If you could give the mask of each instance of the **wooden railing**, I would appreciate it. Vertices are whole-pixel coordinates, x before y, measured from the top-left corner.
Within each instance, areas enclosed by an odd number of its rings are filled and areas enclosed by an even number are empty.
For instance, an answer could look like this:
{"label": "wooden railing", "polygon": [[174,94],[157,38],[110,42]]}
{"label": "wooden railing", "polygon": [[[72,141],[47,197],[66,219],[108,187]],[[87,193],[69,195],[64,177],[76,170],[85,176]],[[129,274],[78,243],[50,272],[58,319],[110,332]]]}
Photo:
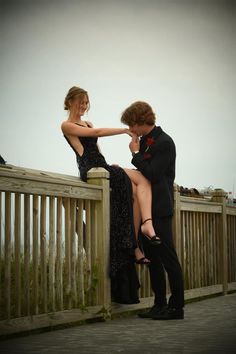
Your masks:
{"label": "wooden railing", "polygon": [[[97,317],[109,317],[117,312],[143,308],[152,305],[153,299],[147,267],[136,267],[141,283],[140,296],[140,304],[130,306],[111,304],[108,270],[109,256],[109,187],[108,172],[103,169],[92,169],[88,175],[88,183],[81,182],[79,178],[70,176],[21,168],[3,164],[0,168],[0,216],[1,220],[0,241],[0,335],[60,325],[70,322],[77,322]],[[236,206],[227,206],[224,190],[214,191],[210,200],[180,196],[176,185],[175,196],[175,212],[173,221],[176,249],[183,267],[185,283],[185,295],[187,299],[236,290]]]}
{"label": "wooden railing", "polygon": [[185,286],[185,297],[189,298],[220,293],[226,293],[236,289],[236,206],[227,205],[226,193],[222,190],[214,190],[211,195],[210,199],[186,197],[180,195],[176,187],[175,196],[174,230],[177,252],[180,258],[184,274]]}
{"label": "wooden railing", "polygon": [[[18,168],[11,166],[0,166],[0,215],[1,219],[0,240],[0,320],[8,320],[35,316],[37,324],[37,315],[75,309],[79,309],[87,315],[80,317],[92,317],[103,308],[108,311],[110,304],[110,287],[108,274],[109,240],[109,187],[108,172],[103,169],[95,169],[90,171],[88,175],[88,183],[81,182],[79,178],[52,173]],[[65,321],[71,321],[79,317],[78,313],[64,313],[69,318],[59,319],[59,323]],[[41,315],[40,320],[42,326],[48,326],[48,317],[43,320]],[[18,330],[14,320],[14,325],[11,331]]]}

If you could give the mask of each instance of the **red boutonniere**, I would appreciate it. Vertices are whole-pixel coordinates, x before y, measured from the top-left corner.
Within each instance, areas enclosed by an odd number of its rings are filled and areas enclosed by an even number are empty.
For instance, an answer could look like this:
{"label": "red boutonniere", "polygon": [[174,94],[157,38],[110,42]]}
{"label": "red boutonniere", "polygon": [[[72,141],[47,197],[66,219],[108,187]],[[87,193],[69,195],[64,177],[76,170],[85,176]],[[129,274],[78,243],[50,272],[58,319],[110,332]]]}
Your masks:
{"label": "red boutonniere", "polygon": [[147,140],[147,145],[150,146],[154,144],[154,140],[153,137],[148,137]]}
{"label": "red boutonniere", "polygon": [[154,139],[152,137],[148,137],[146,142],[147,148],[146,146],[145,152],[147,152],[149,150],[150,146],[154,144]]}
{"label": "red boutonniere", "polygon": [[148,137],[146,143],[147,146],[144,153],[144,159],[148,159],[152,156],[151,155],[148,151],[151,145],[153,145],[155,141],[154,141],[153,137]]}

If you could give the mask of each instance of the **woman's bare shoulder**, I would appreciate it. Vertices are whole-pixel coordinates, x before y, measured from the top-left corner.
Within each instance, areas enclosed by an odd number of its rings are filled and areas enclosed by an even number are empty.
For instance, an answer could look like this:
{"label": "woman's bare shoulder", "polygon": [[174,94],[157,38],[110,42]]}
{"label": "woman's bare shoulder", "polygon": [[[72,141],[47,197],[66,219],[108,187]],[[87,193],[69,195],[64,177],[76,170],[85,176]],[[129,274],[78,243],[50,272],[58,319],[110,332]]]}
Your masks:
{"label": "woman's bare shoulder", "polygon": [[61,124],[61,129],[62,129],[67,125],[67,121],[62,121]]}
{"label": "woman's bare shoulder", "polygon": [[68,120],[65,120],[61,122],[61,126],[62,126],[66,125],[70,123]]}
{"label": "woman's bare shoulder", "polygon": [[66,120],[62,122],[61,125],[61,129],[64,133],[68,133],[68,135],[71,131],[73,132],[75,128],[75,124],[73,122]]}

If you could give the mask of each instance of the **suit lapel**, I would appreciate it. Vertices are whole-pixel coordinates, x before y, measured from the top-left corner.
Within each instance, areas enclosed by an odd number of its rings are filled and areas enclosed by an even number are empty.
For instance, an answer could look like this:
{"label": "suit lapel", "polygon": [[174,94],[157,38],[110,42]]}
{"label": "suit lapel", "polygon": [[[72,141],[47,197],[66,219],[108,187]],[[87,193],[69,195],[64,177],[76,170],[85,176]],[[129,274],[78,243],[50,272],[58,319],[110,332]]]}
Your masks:
{"label": "suit lapel", "polygon": [[145,151],[145,150],[147,146],[147,139],[149,138],[153,138],[155,140],[160,136],[163,131],[161,127],[159,126],[155,126],[148,134],[141,137],[140,144],[140,149],[141,151]]}

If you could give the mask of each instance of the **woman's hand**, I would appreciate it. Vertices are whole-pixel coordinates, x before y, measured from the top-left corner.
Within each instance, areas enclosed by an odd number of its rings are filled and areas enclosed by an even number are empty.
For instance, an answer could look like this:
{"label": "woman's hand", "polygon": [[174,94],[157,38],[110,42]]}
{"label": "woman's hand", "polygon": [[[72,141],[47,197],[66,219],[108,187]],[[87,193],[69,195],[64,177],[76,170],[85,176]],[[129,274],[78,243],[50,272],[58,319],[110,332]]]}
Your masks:
{"label": "woman's hand", "polygon": [[127,134],[131,137],[133,137],[134,133],[132,133],[127,127],[126,131],[126,135]]}

